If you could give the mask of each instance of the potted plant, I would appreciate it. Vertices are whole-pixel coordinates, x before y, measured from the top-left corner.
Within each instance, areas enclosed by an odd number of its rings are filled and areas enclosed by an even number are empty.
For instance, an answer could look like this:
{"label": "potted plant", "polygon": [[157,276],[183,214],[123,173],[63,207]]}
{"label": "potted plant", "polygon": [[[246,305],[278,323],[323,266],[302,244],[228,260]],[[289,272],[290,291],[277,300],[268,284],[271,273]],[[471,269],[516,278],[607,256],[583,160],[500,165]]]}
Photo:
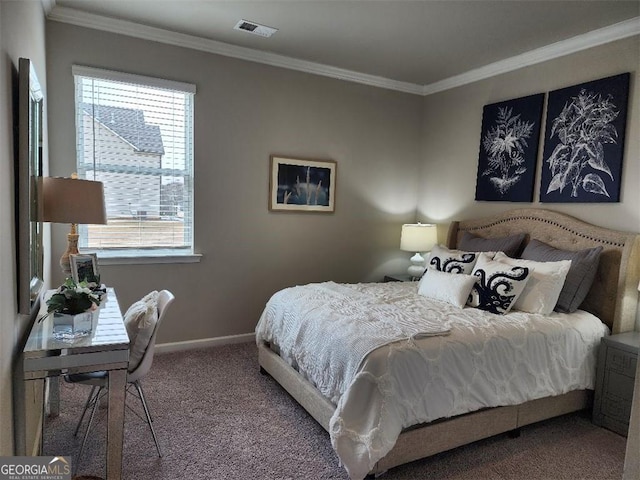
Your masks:
{"label": "potted plant", "polygon": [[73,279],[67,278],[65,282],[56,290],[46,302],[48,307],[47,312],[54,315],[53,325],[55,329],[62,333],[70,333],[76,336],[89,334],[92,330],[93,318],[93,314],[100,304],[99,296],[92,290],[87,282],[80,282],[76,283]]}

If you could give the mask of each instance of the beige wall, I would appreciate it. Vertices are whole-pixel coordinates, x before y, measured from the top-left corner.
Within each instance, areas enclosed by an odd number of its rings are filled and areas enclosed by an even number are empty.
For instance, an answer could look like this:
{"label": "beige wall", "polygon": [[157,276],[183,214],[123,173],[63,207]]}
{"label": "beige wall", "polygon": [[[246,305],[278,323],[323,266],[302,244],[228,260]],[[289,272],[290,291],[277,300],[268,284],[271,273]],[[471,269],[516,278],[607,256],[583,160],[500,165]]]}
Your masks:
{"label": "beige wall", "polygon": [[[424,98],[423,155],[418,205],[418,218],[439,222],[446,222],[456,219],[466,219],[499,212],[507,209],[533,206],[557,210],[605,227],[631,231],[640,231],[640,87],[636,73],[640,70],[640,37],[636,36],[630,39],[619,41],[447,91]],[[539,189],[542,142],[540,146],[533,203],[479,202],[474,201],[483,105],[528,95],[550,91],[624,72],[632,72],[630,86],[625,151],[623,163],[623,180],[620,203],[606,204],[541,204],[537,201]]]}
{"label": "beige wall", "polygon": [[[0,456],[13,455],[12,388],[12,365],[18,353],[18,346],[29,324],[29,318],[17,314],[14,212],[14,151],[13,128],[13,96],[16,86],[12,85],[17,75],[18,61],[20,57],[30,58],[34,63],[38,77],[46,95],[45,50],[45,25],[43,9],[40,1],[29,0],[25,1],[0,1],[0,223],[3,227],[0,231],[0,332],[0,417]],[[45,268],[48,276],[48,267],[49,255],[45,254]],[[45,142],[45,167],[47,162],[47,151]],[[47,132],[45,120],[44,134],[46,139]]]}
{"label": "beige wall", "polygon": [[[158,342],[171,342],[252,333],[266,300],[277,290],[290,285],[329,280],[352,282],[381,279],[385,273],[400,271],[408,265],[407,258],[398,248],[401,223],[415,220],[418,169],[420,163],[422,106],[420,97],[297,72],[133,38],[52,22],[47,22],[51,168],[52,175],[68,175],[74,171],[75,151],[72,63],[195,83],[195,250],[204,255],[199,264],[101,266],[102,280],[116,288],[123,309],[151,289],[169,288],[178,298],[159,334]],[[272,213],[267,210],[269,154],[337,160],[336,213],[331,215]],[[53,259],[62,254],[66,229],[53,226]],[[54,283],[62,279],[54,268]]]}
{"label": "beige wall", "polygon": [[[403,271],[407,256],[398,251],[400,223],[414,220],[416,205],[419,219],[441,222],[487,214],[526,204],[474,202],[474,195],[482,109],[488,103],[551,90],[626,71],[632,73],[621,203],[617,204],[585,205],[556,204],[547,206],[605,226],[640,231],[639,88],[636,76],[640,60],[640,42],[638,36],[424,98],[388,91],[53,22],[46,23],[47,71],[45,76],[45,26],[40,1],[0,2],[0,222],[13,227],[12,74],[20,56],[33,58],[47,95],[50,125],[51,174],[68,176],[75,168],[72,63],[196,83],[196,250],[204,255],[202,263],[173,265],[118,265],[101,267],[104,280],[117,288],[123,308],[151,289],[170,288],[179,297],[158,338],[162,343],[252,332],[265,300],[278,289],[288,285],[327,280],[354,282],[380,279],[384,273]],[[267,211],[268,157],[273,153],[338,161],[337,212],[332,215],[275,214]],[[17,344],[29,322],[16,314],[14,227],[0,230],[0,435],[0,455],[12,454],[11,367]],[[62,281],[56,262],[65,246],[66,226],[53,228],[53,285]]]}

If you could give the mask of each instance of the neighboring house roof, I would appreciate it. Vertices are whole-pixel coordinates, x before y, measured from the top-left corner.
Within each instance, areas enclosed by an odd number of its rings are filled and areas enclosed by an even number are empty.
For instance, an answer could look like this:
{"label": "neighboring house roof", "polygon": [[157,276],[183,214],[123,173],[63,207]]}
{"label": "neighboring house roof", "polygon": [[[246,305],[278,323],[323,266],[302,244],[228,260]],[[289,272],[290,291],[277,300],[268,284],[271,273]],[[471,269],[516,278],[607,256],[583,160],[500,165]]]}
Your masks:
{"label": "neighboring house roof", "polygon": [[160,130],[159,126],[147,124],[144,118],[144,112],[141,110],[83,103],[82,108],[87,114],[92,116],[99,122],[132,145],[136,151],[147,153],[163,155],[164,149]]}

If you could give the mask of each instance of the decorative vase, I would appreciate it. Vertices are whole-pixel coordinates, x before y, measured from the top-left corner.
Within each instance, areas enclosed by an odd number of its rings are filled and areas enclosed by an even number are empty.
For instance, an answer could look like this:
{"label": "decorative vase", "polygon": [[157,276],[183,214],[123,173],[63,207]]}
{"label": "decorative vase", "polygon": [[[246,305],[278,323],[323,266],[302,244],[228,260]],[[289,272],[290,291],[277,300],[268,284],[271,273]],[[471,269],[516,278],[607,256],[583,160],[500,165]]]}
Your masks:
{"label": "decorative vase", "polygon": [[73,315],[60,313],[54,313],[53,322],[53,328],[54,334],[64,335],[81,336],[87,335],[91,333],[93,328],[93,323],[94,311],[90,310],[82,313]]}

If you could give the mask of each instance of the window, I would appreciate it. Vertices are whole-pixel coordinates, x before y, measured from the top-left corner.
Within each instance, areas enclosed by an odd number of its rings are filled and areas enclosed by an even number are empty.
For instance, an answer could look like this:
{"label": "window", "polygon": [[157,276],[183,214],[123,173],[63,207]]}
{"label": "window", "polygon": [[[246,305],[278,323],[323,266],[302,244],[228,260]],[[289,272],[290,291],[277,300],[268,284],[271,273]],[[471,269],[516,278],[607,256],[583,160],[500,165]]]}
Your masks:
{"label": "window", "polygon": [[79,225],[79,247],[97,252],[103,257],[116,256],[141,256],[186,255],[193,254],[193,109],[194,85],[85,67],[74,66],[75,92],[77,169],[78,177],[103,182],[107,215],[107,225]]}

